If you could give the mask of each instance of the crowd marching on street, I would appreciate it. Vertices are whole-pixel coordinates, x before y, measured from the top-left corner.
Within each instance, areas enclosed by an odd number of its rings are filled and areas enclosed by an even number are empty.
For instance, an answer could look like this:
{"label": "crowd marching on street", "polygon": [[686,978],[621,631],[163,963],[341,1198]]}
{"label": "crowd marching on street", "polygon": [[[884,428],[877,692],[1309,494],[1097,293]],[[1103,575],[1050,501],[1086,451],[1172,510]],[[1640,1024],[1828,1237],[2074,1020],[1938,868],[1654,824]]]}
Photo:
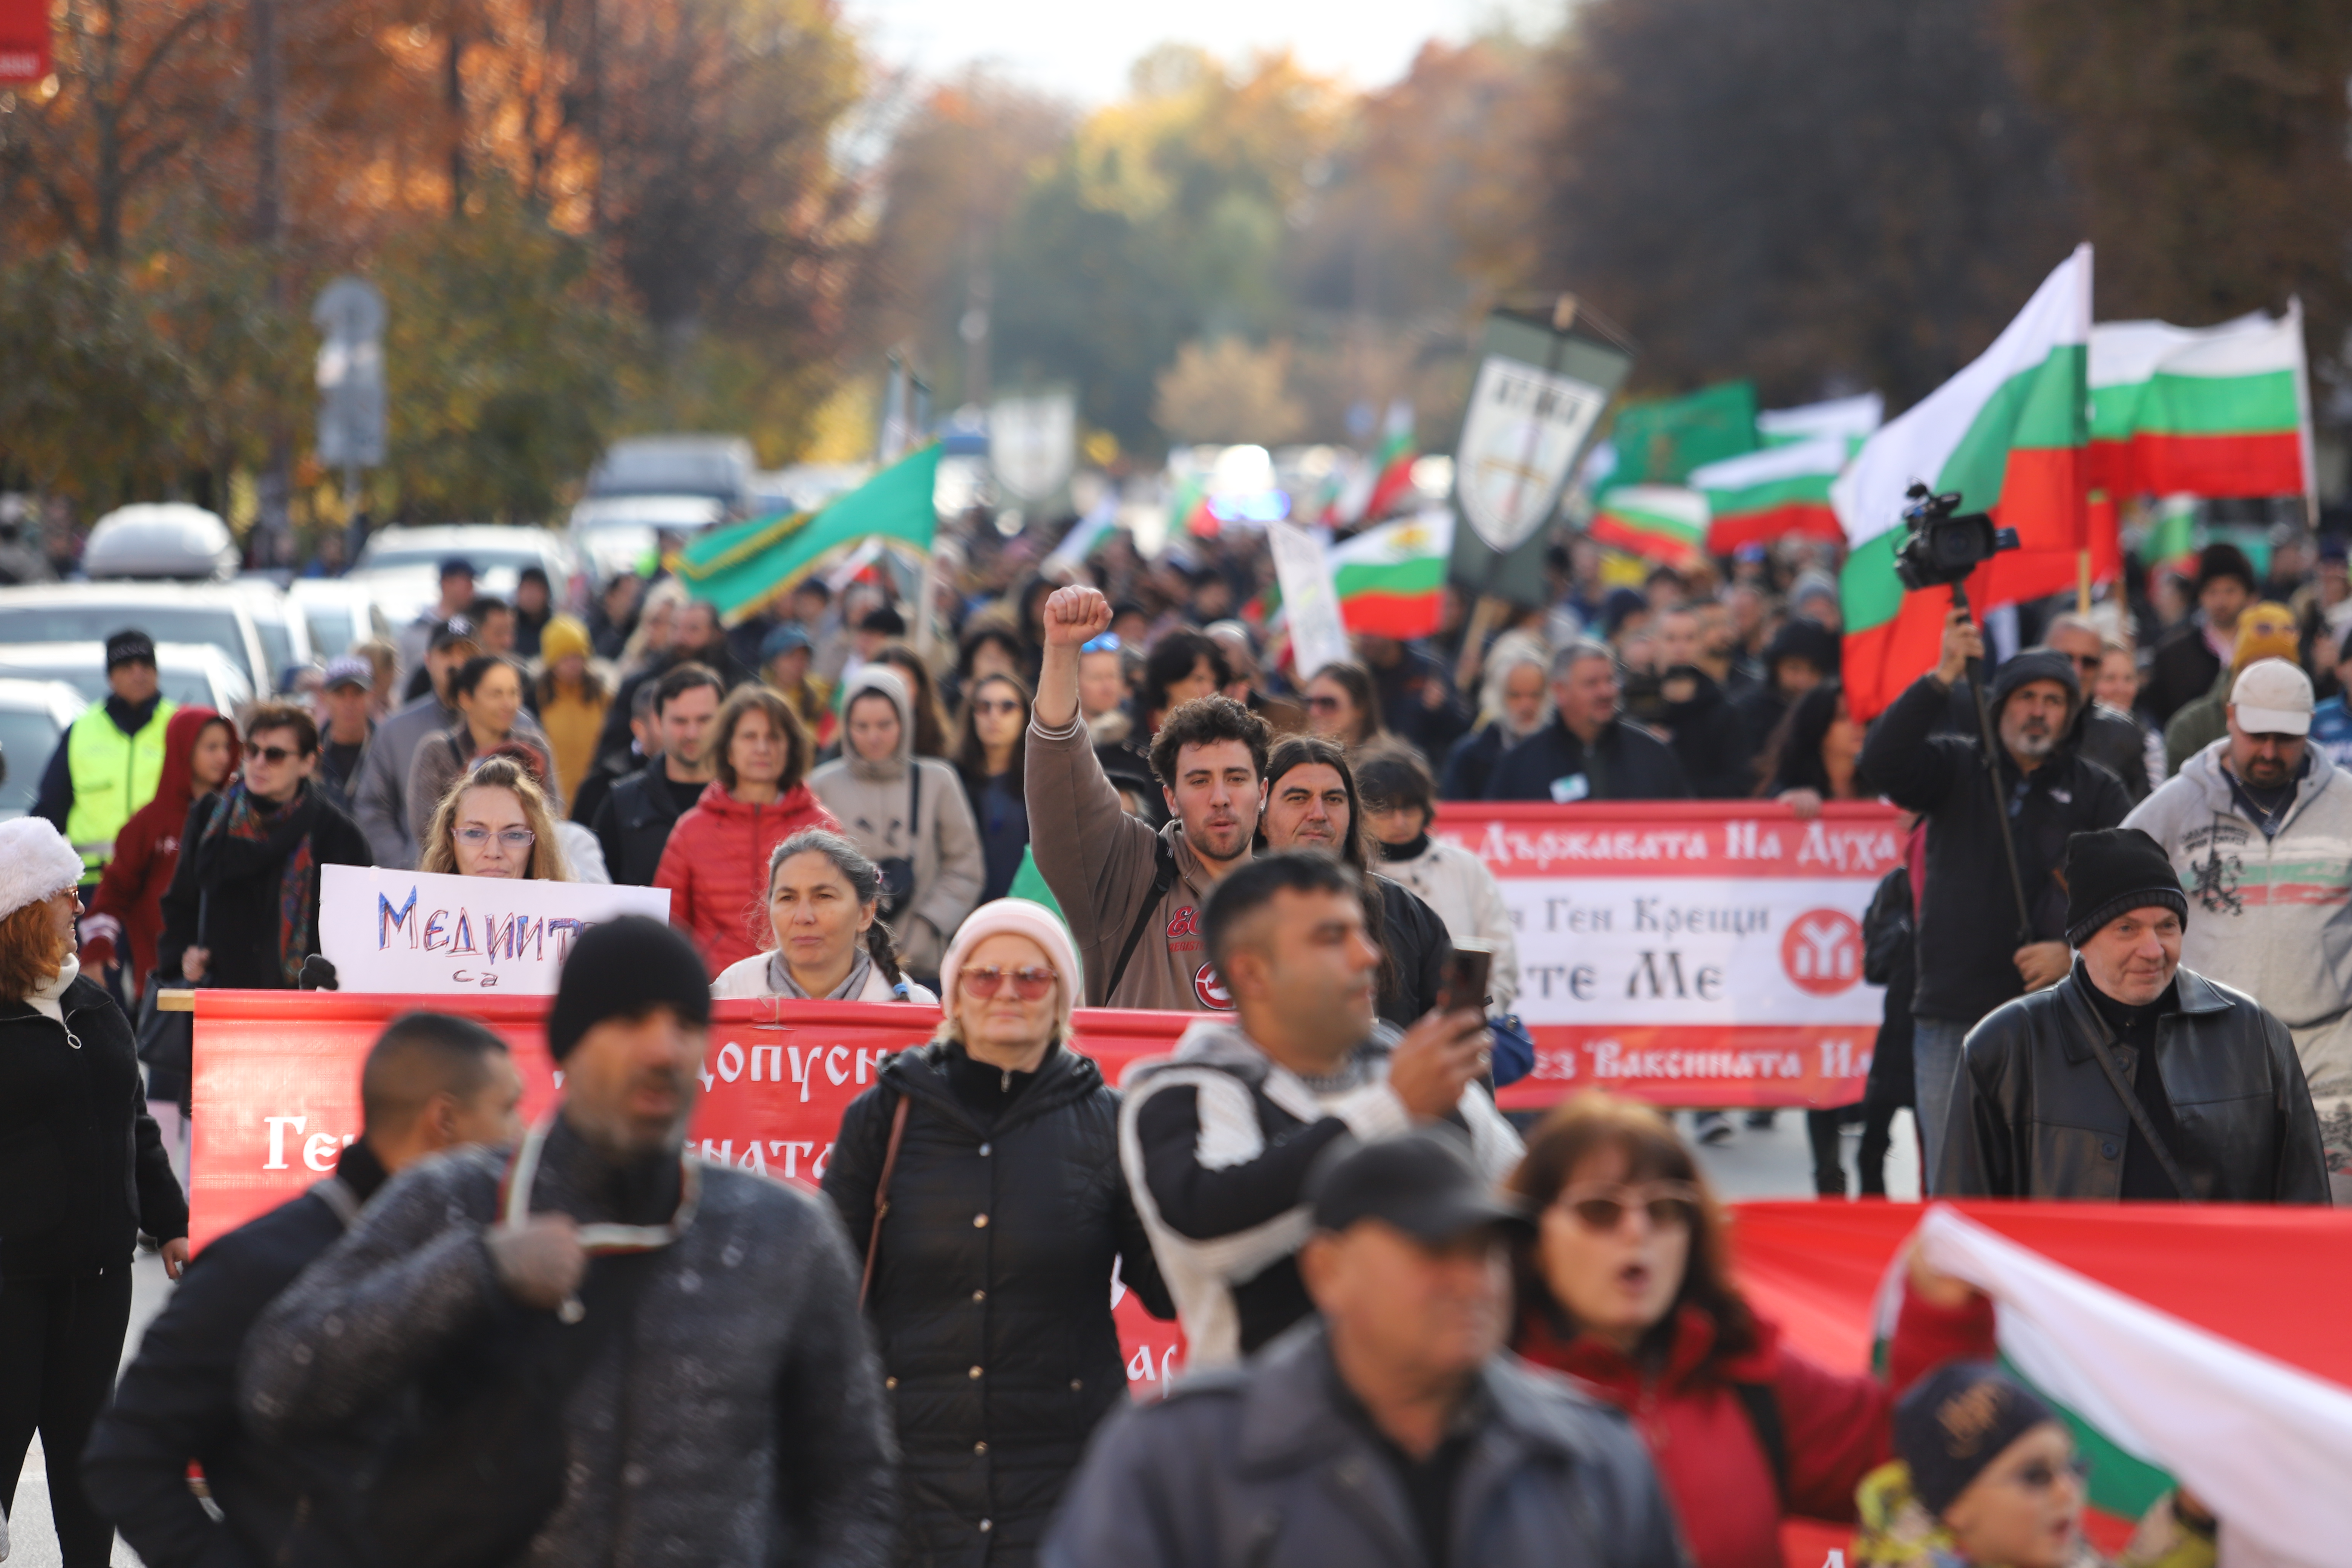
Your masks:
{"label": "crowd marching on street", "polygon": [[[1228,528],[1145,562],[1120,531],[1045,575],[1046,539],[968,524],[928,604],[878,574],[806,578],[733,624],[663,562],[570,603],[488,598],[458,556],[417,622],[328,658],[309,691],[225,713],[161,697],[156,641],[128,625],[104,641],[109,691],[44,759],[32,815],[0,825],[0,1500],[37,1434],[67,1568],[106,1563],[116,1532],[153,1568],[246,1564],[1435,1564],[1756,1568],[1780,1563],[1784,1519],[1849,1524],[1854,1568],[2075,1568],[2083,1465],[2062,1414],[2000,1363],[1992,1301],[1911,1254],[1877,1373],[1820,1365],[1744,1295],[1727,1217],[1693,1148],[1738,1139],[1738,1111],[1675,1115],[1596,1091],[1507,1116],[1495,1095],[1533,1068],[1514,922],[1493,872],[1441,831],[1448,802],[1756,800],[1815,818],[1832,802],[1891,801],[1905,845],[1864,926],[1886,1013],[1862,1100],[1807,1115],[1821,1196],[1846,1198],[1841,1127],[1864,1125],[1861,1193],[1880,1195],[1898,1110],[1912,1110],[1930,1195],[2326,1205],[2352,1200],[2352,599],[2342,546],[2277,548],[2268,575],[2220,542],[2097,605],[2026,605],[1969,690],[1989,630],[1954,610],[1930,669],[1865,725],[1847,705],[1830,547],[1798,538],[1625,577],[1588,539],[1550,549],[1543,608],[1478,616],[1453,590],[1432,637],[1356,637],[1350,659],[1298,670],[1248,606],[1275,579],[1262,532]],[[530,1126],[507,1043],[462,1016],[411,1011],[382,1030],[362,1072],[364,1131],[316,1187],[189,1255],[189,1047],[148,1047],[158,994],[189,985],[333,991],[319,932],[327,865],[667,889],[670,917],[599,922],[572,949],[544,1025],[561,1106]],[[688,1152],[714,1001],[768,996],[938,1008],[940,1026],[849,1103],[818,1193]],[[1158,1400],[1130,1401],[1108,1283],[1183,1331],[1187,1372]],[[1085,1051],[1083,1007],[1194,1013],[1172,1050],[1109,1082]],[[2207,1568],[2220,1527],[2197,1496],[2157,1497],[2121,1563]],[[116,1384],[141,1246],[179,1282]],[[1484,994],[1458,994],[1456,951],[1487,955]]]}

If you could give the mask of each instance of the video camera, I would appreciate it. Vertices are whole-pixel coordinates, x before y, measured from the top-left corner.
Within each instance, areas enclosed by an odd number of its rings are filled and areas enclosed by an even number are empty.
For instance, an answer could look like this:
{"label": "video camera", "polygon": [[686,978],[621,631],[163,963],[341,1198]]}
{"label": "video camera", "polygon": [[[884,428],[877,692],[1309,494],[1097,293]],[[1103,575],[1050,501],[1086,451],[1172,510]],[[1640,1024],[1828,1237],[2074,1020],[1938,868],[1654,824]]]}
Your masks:
{"label": "video camera", "polygon": [[1909,533],[1895,552],[1895,571],[1904,586],[1914,591],[1961,583],[1980,564],[1997,553],[2021,548],[2016,530],[1995,527],[1988,513],[1955,514],[1962,498],[1958,491],[1933,495],[1925,484],[1913,483],[1906,493],[1909,502],[1902,515]]}

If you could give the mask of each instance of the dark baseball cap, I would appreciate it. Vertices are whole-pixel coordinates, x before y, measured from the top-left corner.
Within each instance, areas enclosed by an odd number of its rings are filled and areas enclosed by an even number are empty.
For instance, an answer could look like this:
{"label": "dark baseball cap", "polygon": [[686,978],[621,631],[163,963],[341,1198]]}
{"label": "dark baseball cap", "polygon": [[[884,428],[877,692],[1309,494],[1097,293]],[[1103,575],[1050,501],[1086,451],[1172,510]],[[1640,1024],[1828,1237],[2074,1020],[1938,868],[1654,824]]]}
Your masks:
{"label": "dark baseball cap", "polygon": [[1509,1195],[1496,1192],[1478,1171],[1462,1137],[1449,1130],[1431,1127],[1363,1142],[1343,1140],[1319,1156],[1307,1184],[1316,1229],[1339,1232],[1364,1219],[1378,1219],[1430,1246],[1442,1246],[1483,1227],[1523,1227],[1530,1224],[1524,1205]]}
{"label": "dark baseball cap", "polygon": [[471,579],[478,574],[469,560],[462,556],[451,556],[443,559],[438,565],[438,577],[445,579],[454,575],[462,575]]}
{"label": "dark baseball cap", "polygon": [[135,629],[125,629],[107,637],[105,645],[105,667],[108,672],[123,664],[142,662],[152,666],[156,663],[155,645],[148,633]]}
{"label": "dark baseball cap", "polygon": [[330,660],[324,668],[322,689],[331,689],[343,686],[355,687],[362,690],[372,690],[373,676],[373,667],[367,658],[345,654]]}
{"label": "dark baseball cap", "polygon": [[430,641],[430,651],[438,652],[455,645],[465,644],[479,648],[479,633],[474,623],[465,616],[453,616],[437,626]]}

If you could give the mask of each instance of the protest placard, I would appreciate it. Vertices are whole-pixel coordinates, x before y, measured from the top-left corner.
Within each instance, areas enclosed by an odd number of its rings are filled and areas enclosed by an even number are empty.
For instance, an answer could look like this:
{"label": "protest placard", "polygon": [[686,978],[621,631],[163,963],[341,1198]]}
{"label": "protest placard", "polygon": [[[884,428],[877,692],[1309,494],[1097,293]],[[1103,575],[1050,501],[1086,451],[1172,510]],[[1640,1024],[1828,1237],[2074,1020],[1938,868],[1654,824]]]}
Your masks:
{"label": "protest placard", "polygon": [[668,919],[669,890],[621,885],[463,877],[369,867],[327,866],[322,870],[320,918],[320,952],[336,965],[341,990],[370,993],[552,994],[572,944],[589,926],[628,913]]}

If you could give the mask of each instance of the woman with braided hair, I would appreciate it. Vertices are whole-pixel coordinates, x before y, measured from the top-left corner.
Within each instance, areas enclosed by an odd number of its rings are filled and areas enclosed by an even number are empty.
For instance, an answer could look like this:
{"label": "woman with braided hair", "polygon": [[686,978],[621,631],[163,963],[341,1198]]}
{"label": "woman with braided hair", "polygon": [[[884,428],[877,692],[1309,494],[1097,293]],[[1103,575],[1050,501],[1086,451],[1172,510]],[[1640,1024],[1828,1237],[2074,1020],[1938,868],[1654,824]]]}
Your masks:
{"label": "woman with braided hair", "polygon": [[825,829],[806,829],[780,842],[770,857],[765,903],[772,946],[724,968],[711,985],[715,1000],[779,996],[814,999],[937,1004],[937,994],[903,976],[887,925],[878,917],[882,888],[880,868],[844,836]]}

